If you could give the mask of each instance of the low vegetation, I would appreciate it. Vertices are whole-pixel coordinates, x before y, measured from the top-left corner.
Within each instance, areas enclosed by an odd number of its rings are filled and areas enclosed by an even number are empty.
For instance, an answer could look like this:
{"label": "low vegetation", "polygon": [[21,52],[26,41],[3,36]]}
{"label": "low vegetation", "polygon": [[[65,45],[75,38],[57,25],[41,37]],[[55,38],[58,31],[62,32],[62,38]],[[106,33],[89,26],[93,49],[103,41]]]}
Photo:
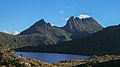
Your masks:
{"label": "low vegetation", "polygon": [[102,56],[92,56],[92,57],[88,59],[84,59],[70,60],[61,61],[58,63],[55,64],[63,67],[72,67],[70,66],[75,67],[119,67],[120,66],[119,62],[120,64],[120,56],[112,55],[106,55]]}
{"label": "low vegetation", "polygon": [[120,66],[119,62],[120,64],[120,56],[118,55],[110,55],[98,56],[94,55],[96,56],[91,56],[91,58],[85,59],[69,60],[61,61],[58,63],[54,63],[50,64],[43,62],[40,61],[35,59],[26,58],[22,56],[17,56],[16,57],[15,52],[10,49],[9,45],[7,45],[1,44],[0,47],[0,66],[3,67],[118,67]]}
{"label": "low vegetation", "polygon": [[50,64],[43,62],[39,61],[35,59],[26,58],[21,56],[16,56],[14,52],[15,51],[10,50],[10,47],[7,45],[2,45],[4,44],[0,45],[0,67],[51,67],[49,66],[55,67],[51,64]]}

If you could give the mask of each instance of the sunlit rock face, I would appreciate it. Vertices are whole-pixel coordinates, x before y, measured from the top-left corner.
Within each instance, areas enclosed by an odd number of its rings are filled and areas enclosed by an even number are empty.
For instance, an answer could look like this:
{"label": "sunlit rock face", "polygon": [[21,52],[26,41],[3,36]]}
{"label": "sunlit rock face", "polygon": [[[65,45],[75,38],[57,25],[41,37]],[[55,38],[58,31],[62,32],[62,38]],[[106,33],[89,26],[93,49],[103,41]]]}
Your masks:
{"label": "sunlit rock face", "polygon": [[102,30],[103,28],[99,23],[90,16],[88,15],[82,15],[84,14],[81,15],[77,17],[72,16],[67,20],[67,24],[62,28],[65,30],[72,33],[71,38],[73,39],[85,37],[89,35],[98,31]]}
{"label": "sunlit rock face", "polygon": [[76,32],[85,31],[89,33],[92,33],[102,30],[103,28],[99,23],[90,16],[86,15],[81,15],[77,17],[72,16],[68,19],[67,24],[62,28],[67,31]]}

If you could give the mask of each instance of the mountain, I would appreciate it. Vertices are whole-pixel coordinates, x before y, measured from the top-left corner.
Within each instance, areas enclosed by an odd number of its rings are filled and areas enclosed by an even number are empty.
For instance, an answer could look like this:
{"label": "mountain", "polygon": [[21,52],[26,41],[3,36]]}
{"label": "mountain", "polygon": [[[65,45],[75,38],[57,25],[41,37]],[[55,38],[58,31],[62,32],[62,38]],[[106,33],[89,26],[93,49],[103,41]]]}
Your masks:
{"label": "mountain", "polygon": [[[81,15],[78,17],[74,18],[74,16],[71,16],[68,20],[66,25],[60,29],[59,27],[51,26],[51,24],[50,23],[46,23],[43,18],[42,20],[41,18],[41,20],[37,22],[29,28],[26,30],[21,32],[20,35],[36,34],[40,34],[45,36],[48,35],[52,34],[54,37],[54,35],[58,37],[60,36],[57,36],[58,34],[59,33],[55,34],[51,33],[56,31],[60,33],[61,35],[61,33],[65,35],[64,36],[60,35],[64,38],[66,38],[66,42],[67,41],[71,39],[81,38],[89,35],[98,31],[102,30],[103,28],[98,22],[91,17],[87,15]],[[68,35],[67,37],[66,32],[71,34],[69,37]],[[77,34],[77,38],[76,36]],[[60,31],[57,31],[58,30]],[[47,35],[44,35],[45,34]]]}
{"label": "mountain", "polygon": [[[0,34],[0,43],[3,43],[8,44],[13,48],[18,48],[28,46],[36,46],[47,45],[51,45],[67,41],[75,40],[73,39],[85,37],[91,34],[101,30],[104,28],[96,22],[92,22],[93,20],[91,22],[91,17],[87,18],[86,17],[82,17],[82,19],[80,17],[77,19],[81,20],[84,20],[84,23],[83,21],[81,22],[72,22],[72,20],[77,21],[72,17],[70,17],[70,18],[65,26],[60,28],[61,27],[53,26],[49,23],[48,23],[43,19],[42,19],[38,21],[30,27],[27,29],[23,31],[18,35],[14,35],[14,36],[9,34],[1,33]],[[72,29],[68,31],[67,29],[66,31],[67,25],[69,25],[70,24],[71,22],[71,26],[72,26],[76,25],[74,24],[77,23],[76,26],[76,28],[72,30]],[[91,33],[92,30],[94,30],[96,31]],[[85,26],[84,27],[84,28],[81,27]],[[96,27],[95,28],[95,29],[92,28]],[[77,30],[75,29],[78,28]],[[91,28],[90,30],[88,29]]]}
{"label": "mountain", "polygon": [[[72,16],[68,19],[67,24],[62,28],[67,31],[72,32],[72,36],[71,37],[72,39],[84,37],[96,32],[102,30],[103,28],[98,22],[91,17],[87,15],[81,15],[78,17],[73,18],[75,17],[73,16]],[[77,38],[76,36],[77,34]]]}
{"label": "mountain", "polygon": [[[59,42],[69,41],[73,39],[80,38],[87,36],[98,31],[102,30],[104,28],[93,19],[91,18],[93,17],[85,18],[80,19],[80,16],[79,18],[77,17],[74,19],[73,15],[72,17],[70,17],[68,21],[67,22],[67,23],[64,27],[60,28],[56,26],[53,26],[49,23],[45,22],[45,20],[43,19],[40,20],[33,25],[29,28],[21,32],[20,35],[28,35],[28,36],[30,35],[35,36],[37,35],[40,39],[38,39],[38,41],[43,42],[43,40],[43,38],[45,43],[43,44],[57,44]],[[67,27],[69,30],[69,31],[66,29]],[[74,29],[73,27],[74,25],[75,27]],[[70,25],[71,27],[68,26]],[[72,29],[69,28],[71,28],[72,26]],[[80,21],[81,19],[81,23]],[[41,38],[42,40],[40,40]]]}
{"label": "mountain", "polygon": [[[103,54],[120,54],[119,50],[120,52],[120,44],[119,46],[120,42],[120,34],[119,36],[120,32],[120,25],[115,25],[117,26],[110,26],[104,29],[103,30],[93,34],[89,36],[84,38],[71,41],[72,42],[67,42],[67,45],[70,45],[65,47],[68,48],[69,51],[71,48],[72,52],[76,51],[75,52],[87,54],[93,54],[91,55],[96,54],[98,55]],[[66,44],[65,42],[64,44]]]}
{"label": "mountain", "polygon": [[[44,46],[41,48],[40,46],[34,47],[33,48],[32,46],[33,51],[44,52],[50,52],[65,53],[69,53],[78,54],[93,55],[97,55],[112,54],[120,54],[120,25],[115,25],[117,26],[110,26],[106,28],[101,31],[95,33],[87,37],[82,38],[66,42],[57,44],[56,45],[52,45]],[[28,48],[32,48],[30,47],[24,47],[26,48],[22,48],[22,50],[25,50],[29,51]],[[46,49],[48,50],[45,50]]]}
{"label": "mountain", "polygon": [[12,47],[10,48],[18,48],[26,46],[33,46],[44,45],[57,44],[55,43],[66,41],[71,40],[70,35],[71,37],[71,33],[69,33],[66,31],[57,27],[53,26],[52,27],[50,23],[47,23],[42,19],[40,20],[33,25],[29,28],[26,30],[22,32],[18,35],[12,36],[14,35],[4,33],[0,33],[0,43],[3,43],[8,44]]}
{"label": "mountain", "polygon": [[[70,35],[71,37],[71,34],[62,29],[59,28],[51,25],[50,23],[47,23],[43,20],[45,19],[42,19],[40,20],[33,25],[31,27],[24,31],[19,34],[22,35],[30,35],[35,36],[33,35],[38,35],[38,37],[43,37],[47,39],[48,39],[53,42],[54,45],[55,43],[59,42],[71,40]],[[44,39],[44,41],[45,41],[45,40]],[[48,40],[48,42],[49,42],[49,41]],[[51,44],[52,44],[52,43],[51,42]]]}
{"label": "mountain", "polygon": [[82,17],[85,15],[80,15],[80,17],[75,17],[74,19],[74,16],[72,16],[68,19],[67,23],[63,28],[64,30],[69,31],[76,32],[83,31],[87,31],[88,33],[92,33],[102,30],[103,28],[98,22],[91,17],[90,16]]}

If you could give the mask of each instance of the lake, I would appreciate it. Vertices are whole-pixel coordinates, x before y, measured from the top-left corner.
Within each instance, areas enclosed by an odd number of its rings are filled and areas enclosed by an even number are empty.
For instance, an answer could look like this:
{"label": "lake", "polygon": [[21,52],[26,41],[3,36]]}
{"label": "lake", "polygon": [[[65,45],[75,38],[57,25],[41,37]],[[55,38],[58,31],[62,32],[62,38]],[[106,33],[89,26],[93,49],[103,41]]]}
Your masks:
{"label": "lake", "polygon": [[33,58],[39,60],[43,62],[51,63],[55,63],[61,61],[67,60],[80,59],[84,59],[89,58],[89,56],[77,55],[68,54],[64,54],[50,53],[43,53],[29,52],[15,52],[17,53],[15,54],[19,56],[21,53],[24,57],[29,58]]}

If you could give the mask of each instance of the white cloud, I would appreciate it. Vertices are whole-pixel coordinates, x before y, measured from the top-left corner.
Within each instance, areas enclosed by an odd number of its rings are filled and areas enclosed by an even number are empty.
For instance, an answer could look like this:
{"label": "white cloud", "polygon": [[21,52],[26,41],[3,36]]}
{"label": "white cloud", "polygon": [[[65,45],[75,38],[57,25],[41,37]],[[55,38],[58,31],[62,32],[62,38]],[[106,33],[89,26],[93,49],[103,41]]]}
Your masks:
{"label": "white cloud", "polygon": [[86,18],[90,18],[92,16],[82,14],[79,16],[77,16],[81,19]]}
{"label": "white cloud", "polygon": [[3,34],[4,33],[10,34],[9,31],[5,30],[3,30]]}
{"label": "white cloud", "polygon": [[65,18],[65,19],[67,22],[69,18]]}
{"label": "white cloud", "polygon": [[68,21],[69,18],[62,18],[62,20]]}
{"label": "white cloud", "polygon": [[13,35],[17,35],[21,32],[15,31],[11,33]]}
{"label": "white cloud", "polygon": [[4,33],[15,35],[17,35],[21,32],[16,31],[12,32],[12,33],[7,30],[3,30],[3,34]]}
{"label": "white cloud", "polygon": [[64,10],[60,10],[59,12],[60,14],[64,14]]}
{"label": "white cloud", "polygon": [[52,23],[51,24],[52,26],[56,26]]}

